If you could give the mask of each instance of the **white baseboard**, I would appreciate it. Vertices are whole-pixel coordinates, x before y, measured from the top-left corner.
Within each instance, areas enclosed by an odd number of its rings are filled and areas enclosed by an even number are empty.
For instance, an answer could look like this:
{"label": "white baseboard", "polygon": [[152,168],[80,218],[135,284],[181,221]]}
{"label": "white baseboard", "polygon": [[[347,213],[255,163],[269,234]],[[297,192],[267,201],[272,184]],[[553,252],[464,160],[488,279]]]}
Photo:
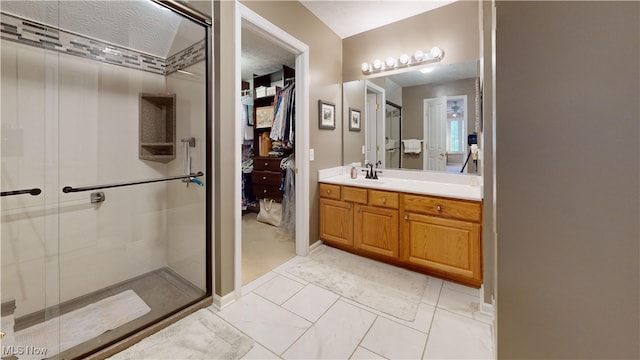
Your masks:
{"label": "white baseboard", "polygon": [[309,249],[309,253],[310,253],[318,248],[323,245],[323,241],[321,240],[319,240],[317,241],[311,245],[310,245]]}
{"label": "white baseboard", "polygon": [[221,297],[218,295],[216,293],[213,297],[213,302],[212,306],[218,310],[220,310],[231,304],[236,301],[235,292],[232,292],[228,294]]}
{"label": "white baseboard", "polygon": [[474,312],[473,317],[477,320],[489,324],[494,327],[495,323],[495,308],[494,304],[487,303],[485,302],[481,302],[478,311]]}

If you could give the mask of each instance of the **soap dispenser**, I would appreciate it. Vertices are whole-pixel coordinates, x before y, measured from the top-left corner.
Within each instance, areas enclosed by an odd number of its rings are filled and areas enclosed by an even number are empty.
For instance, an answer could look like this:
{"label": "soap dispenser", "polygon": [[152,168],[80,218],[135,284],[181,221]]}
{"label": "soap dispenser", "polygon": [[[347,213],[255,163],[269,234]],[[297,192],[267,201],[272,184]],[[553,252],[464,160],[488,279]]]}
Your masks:
{"label": "soap dispenser", "polygon": [[356,179],[357,177],[357,170],[355,166],[353,164],[350,171],[350,175],[351,179]]}

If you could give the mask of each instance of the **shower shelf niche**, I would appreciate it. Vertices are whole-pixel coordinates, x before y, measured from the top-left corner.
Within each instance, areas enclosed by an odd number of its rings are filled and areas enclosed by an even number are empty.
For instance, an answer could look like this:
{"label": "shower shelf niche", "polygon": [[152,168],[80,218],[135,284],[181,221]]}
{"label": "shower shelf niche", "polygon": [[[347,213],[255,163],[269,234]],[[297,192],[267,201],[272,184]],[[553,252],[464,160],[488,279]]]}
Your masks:
{"label": "shower shelf niche", "polygon": [[139,93],[139,159],[166,163],[172,161],[176,156],[176,98],[175,94],[159,94]]}

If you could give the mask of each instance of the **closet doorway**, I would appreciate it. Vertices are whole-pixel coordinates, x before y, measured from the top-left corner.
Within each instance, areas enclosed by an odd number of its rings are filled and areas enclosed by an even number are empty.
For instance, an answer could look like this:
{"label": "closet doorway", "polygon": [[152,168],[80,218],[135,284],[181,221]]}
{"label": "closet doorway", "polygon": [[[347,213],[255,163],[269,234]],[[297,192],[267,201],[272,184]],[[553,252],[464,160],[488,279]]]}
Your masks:
{"label": "closet doorway", "polygon": [[[308,129],[299,121],[305,114],[304,107],[308,115],[306,83],[306,75],[301,77],[300,64],[306,73],[308,63],[307,50],[301,54],[299,48],[270,31],[269,25],[273,26],[275,32],[280,30],[240,4],[241,19],[240,24],[241,41],[239,93],[242,110],[239,121],[241,137],[239,162],[242,174],[241,196],[237,200],[241,204],[242,214],[236,244],[236,265],[236,290],[265,274],[298,254],[305,255],[308,250],[308,209],[303,208],[308,201],[295,201],[308,198],[308,175],[300,176],[308,167],[306,155],[308,151]],[[299,221],[305,212],[307,221]]]}

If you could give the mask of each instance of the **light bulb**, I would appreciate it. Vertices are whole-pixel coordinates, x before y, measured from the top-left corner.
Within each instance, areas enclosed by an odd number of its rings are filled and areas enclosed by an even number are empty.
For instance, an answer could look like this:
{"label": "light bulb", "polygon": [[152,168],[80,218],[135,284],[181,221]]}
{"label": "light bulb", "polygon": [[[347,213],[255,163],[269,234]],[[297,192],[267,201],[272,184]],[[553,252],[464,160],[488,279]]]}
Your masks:
{"label": "light bulb", "polygon": [[410,57],[406,54],[402,54],[399,59],[399,62],[403,65],[407,65],[409,62],[410,61]]}
{"label": "light bulb", "polygon": [[439,59],[442,57],[443,53],[443,52],[440,48],[436,46],[431,48],[430,53],[431,57],[435,59]]}
{"label": "light bulb", "polygon": [[391,68],[395,66],[395,59],[392,57],[387,57],[385,61],[386,66],[390,68]]}
{"label": "light bulb", "polygon": [[382,67],[382,61],[378,59],[375,59],[373,63],[373,68],[376,70],[380,70]]}
{"label": "light bulb", "polygon": [[417,50],[414,54],[414,58],[418,61],[422,61],[424,58],[424,52],[420,50]]}
{"label": "light bulb", "polygon": [[367,62],[363,62],[361,66],[361,69],[363,73],[367,73],[371,71],[371,67]]}

